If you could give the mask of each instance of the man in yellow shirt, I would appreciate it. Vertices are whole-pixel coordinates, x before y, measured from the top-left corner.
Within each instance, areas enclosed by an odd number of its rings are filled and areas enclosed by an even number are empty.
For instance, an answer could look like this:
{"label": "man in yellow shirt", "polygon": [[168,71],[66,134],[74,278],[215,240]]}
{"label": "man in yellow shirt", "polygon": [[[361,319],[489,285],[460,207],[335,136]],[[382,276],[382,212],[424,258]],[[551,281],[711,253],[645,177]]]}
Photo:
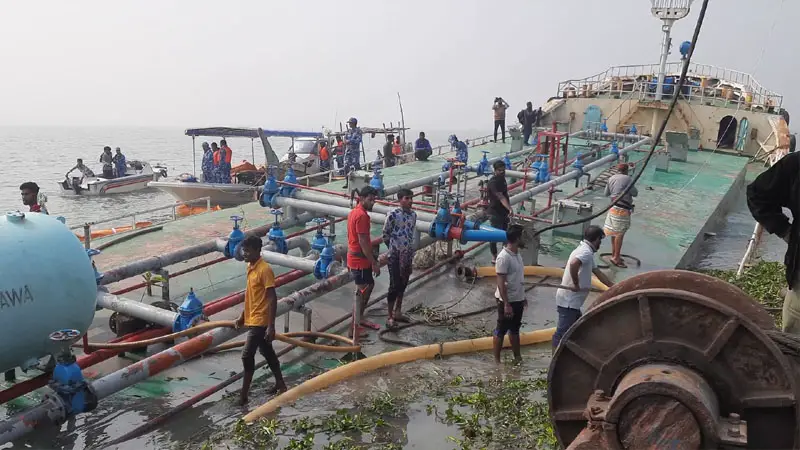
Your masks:
{"label": "man in yellow shirt", "polygon": [[277,297],[275,287],[275,277],[271,266],[261,258],[262,240],[252,235],[242,241],[241,245],[244,258],[247,263],[247,280],[244,311],[236,321],[237,329],[243,326],[248,329],[246,341],[242,351],[242,358],[244,369],[243,383],[240,398],[242,406],[248,402],[248,395],[255,368],[255,353],[257,349],[266,360],[275,378],[275,386],[267,393],[272,394],[285,391],[286,386],[282,376],[279,360],[272,346],[275,335],[275,316],[277,309]]}

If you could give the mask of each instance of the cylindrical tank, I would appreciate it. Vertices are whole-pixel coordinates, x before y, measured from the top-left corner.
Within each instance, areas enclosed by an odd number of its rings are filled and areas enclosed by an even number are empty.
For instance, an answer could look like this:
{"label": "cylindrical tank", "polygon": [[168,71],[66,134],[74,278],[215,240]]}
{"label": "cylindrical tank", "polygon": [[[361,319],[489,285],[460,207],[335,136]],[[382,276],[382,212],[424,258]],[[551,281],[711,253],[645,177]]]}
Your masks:
{"label": "cylindrical tank", "polygon": [[0,352],[0,371],[33,363],[39,358],[52,354],[59,347],[50,342],[48,334],[61,329],[75,329],[85,334],[93,319],[96,300],[96,283],[91,261],[79,240],[63,223],[50,216],[37,213],[10,212],[0,217],[0,324],[0,340],[4,343]]}

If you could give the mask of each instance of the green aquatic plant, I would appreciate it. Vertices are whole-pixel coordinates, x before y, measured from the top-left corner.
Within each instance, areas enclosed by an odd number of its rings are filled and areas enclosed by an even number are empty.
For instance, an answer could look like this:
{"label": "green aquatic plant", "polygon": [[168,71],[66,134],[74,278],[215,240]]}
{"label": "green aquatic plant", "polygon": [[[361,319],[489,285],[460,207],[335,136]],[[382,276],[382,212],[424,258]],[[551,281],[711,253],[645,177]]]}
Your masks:
{"label": "green aquatic plant", "polygon": [[746,269],[741,277],[736,278],[736,270],[727,270],[711,269],[699,270],[699,272],[707,274],[728,282],[738,287],[765,307],[770,314],[776,319],[776,323],[780,324],[783,299],[783,291],[787,286],[785,278],[785,267],[781,262],[759,261],[758,263]]}

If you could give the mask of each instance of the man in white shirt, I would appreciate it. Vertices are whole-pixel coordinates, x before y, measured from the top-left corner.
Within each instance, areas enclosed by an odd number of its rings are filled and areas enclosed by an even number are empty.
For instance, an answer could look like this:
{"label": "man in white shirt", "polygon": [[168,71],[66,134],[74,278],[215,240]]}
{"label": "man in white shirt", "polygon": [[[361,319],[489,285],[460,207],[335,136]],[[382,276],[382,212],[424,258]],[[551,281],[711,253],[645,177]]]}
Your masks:
{"label": "man in white shirt", "polygon": [[570,255],[563,274],[561,285],[571,289],[558,289],[556,293],[556,299],[558,314],[557,329],[553,336],[553,351],[557,348],[562,338],[567,331],[581,316],[581,309],[589,293],[593,272],[600,281],[608,286],[614,285],[610,279],[598,269],[593,256],[599,249],[605,234],[600,227],[593,225],[587,228],[584,233],[584,238],[578,246]]}
{"label": "man in white shirt", "polygon": [[501,364],[500,357],[505,336],[508,333],[515,362],[521,362],[520,341],[519,335],[523,312],[526,304],[524,286],[524,263],[519,252],[523,229],[518,225],[511,225],[507,231],[507,244],[497,256],[496,263],[497,289],[495,295],[498,302],[498,319],[493,341],[494,358],[496,363]]}

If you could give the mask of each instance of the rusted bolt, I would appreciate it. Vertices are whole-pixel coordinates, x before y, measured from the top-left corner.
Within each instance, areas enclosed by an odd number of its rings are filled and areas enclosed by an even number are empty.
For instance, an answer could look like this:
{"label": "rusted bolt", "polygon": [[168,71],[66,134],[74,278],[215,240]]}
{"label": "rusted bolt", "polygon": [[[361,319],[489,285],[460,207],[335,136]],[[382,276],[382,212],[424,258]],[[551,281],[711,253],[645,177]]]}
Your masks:
{"label": "rusted bolt", "polygon": [[594,393],[594,399],[600,401],[604,400],[605,398],[605,394],[603,390],[595,390]]}
{"label": "rusted bolt", "polygon": [[603,410],[603,409],[597,406],[592,406],[590,409],[590,413],[593,415],[597,415],[601,413]]}
{"label": "rusted bolt", "polygon": [[733,437],[738,437],[740,436],[740,432],[738,427],[730,427],[728,430],[728,434]]}
{"label": "rusted bolt", "polygon": [[736,425],[740,424],[741,420],[740,419],[740,415],[736,413],[730,413],[729,415],[729,419],[730,423]]}

